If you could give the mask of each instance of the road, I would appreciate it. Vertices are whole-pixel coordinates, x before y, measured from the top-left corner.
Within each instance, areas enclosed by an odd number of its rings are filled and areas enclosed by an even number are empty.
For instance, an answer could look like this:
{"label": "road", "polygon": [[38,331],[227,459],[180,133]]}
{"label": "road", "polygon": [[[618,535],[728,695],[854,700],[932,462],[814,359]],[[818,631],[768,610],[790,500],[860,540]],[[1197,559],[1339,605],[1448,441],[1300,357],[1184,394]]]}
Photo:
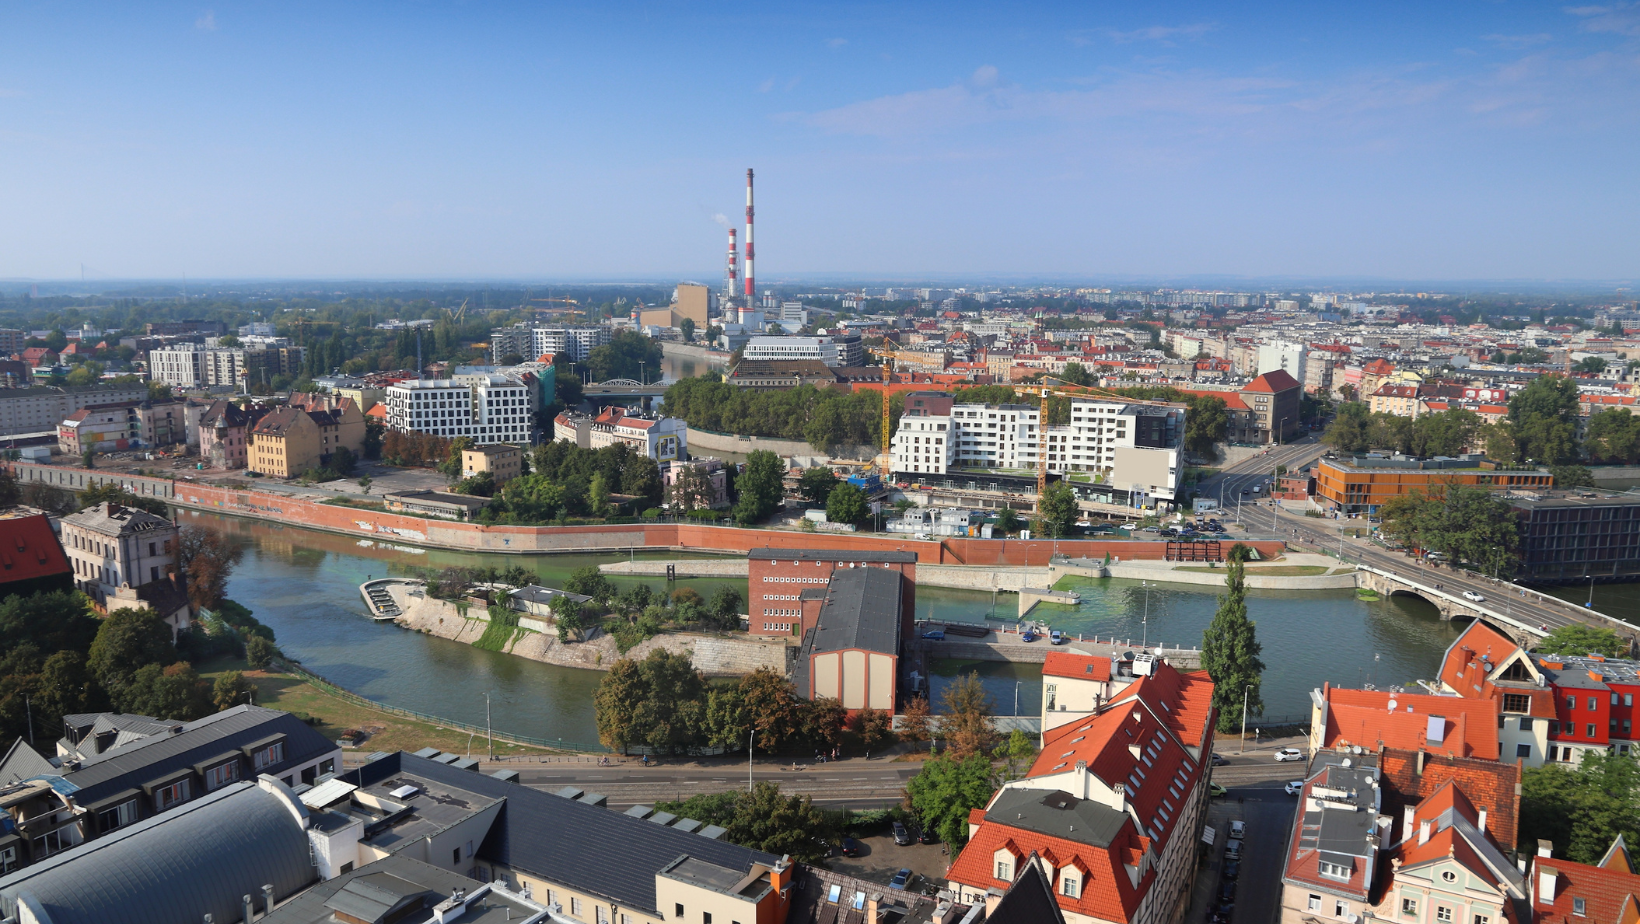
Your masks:
{"label": "road", "polygon": [[1253,502],[1252,487],[1273,479],[1276,467],[1285,466],[1288,471],[1300,470],[1307,467],[1327,450],[1314,435],[1308,434],[1291,443],[1270,447],[1258,455],[1224,467],[1220,472],[1200,483],[1197,488],[1199,496],[1219,500],[1221,508],[1235,508],[1239,501]]}

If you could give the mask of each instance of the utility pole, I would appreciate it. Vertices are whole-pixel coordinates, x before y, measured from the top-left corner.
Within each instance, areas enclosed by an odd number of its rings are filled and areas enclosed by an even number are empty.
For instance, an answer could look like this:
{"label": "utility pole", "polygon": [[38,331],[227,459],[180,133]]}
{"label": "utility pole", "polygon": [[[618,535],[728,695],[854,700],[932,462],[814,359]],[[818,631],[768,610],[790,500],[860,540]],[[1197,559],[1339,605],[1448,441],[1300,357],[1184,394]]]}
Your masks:
{"label": "utility pole", "polygon": [[1148,647],[1148,596],[1149,590],[1152,585],[1148,582],[1141,581],[1143,586],[1145,595],[1144,612],[1142,620],[1142,648]]}
{"label": "utility pole", "polygon": [[491,727],[490,692],[485,692],[486,706],[486,732],[489,754],[489,758],[493,763],[494,759],[493,737]]}
{"label": "utility pole", "polygon": [[754,792],[753,775],[753,758],[755,742],[755,726],[749,731],[748,740],[748,793]]}
{"label": "utility pole", "polygon": [[1251,684],[1244,684],[1244,706],[1242,720],[1241,737],[1238,749],[1238,755],[1244,753],[1245,745],[1245,733],[1247,720],[1248,704],[1248,694]]}
{"label": "utility pole", "polygon": [[25,695],[25,702],[29,740],[31,747],[35,744],[35,736],[34,727],[32,721],[32,714],[31,701],[29,697]]}

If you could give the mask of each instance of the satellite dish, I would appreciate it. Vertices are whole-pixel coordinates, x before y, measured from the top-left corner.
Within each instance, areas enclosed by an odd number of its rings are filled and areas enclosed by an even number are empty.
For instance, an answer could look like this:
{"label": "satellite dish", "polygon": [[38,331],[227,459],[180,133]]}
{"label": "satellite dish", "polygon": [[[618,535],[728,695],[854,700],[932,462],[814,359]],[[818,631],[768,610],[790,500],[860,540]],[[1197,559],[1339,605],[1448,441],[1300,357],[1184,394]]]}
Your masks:
{"label": "satellite dish", "polygon": [[1346,769],[1352,766],[1352,761],[1348,758],[1344,758],[1341,762],[1341,766]]}
{"label": "satellite dish", "polygon": [[1360,745],[1356,745],[1351,748],[1353,754],[1357,755],[1361,755],[1363,753],[1363,749]]}
{"label": "satellite dish", "polygon": [[1346,915],[1345,920],[1348,924],[1358,924],[1360,917],[1358,914],[1352,912]]}
{"label": "satellite dish", "polygon": [[1393,713],[1398,708],[1398,702],[1392,698],[1387,702],[1388,711]]}

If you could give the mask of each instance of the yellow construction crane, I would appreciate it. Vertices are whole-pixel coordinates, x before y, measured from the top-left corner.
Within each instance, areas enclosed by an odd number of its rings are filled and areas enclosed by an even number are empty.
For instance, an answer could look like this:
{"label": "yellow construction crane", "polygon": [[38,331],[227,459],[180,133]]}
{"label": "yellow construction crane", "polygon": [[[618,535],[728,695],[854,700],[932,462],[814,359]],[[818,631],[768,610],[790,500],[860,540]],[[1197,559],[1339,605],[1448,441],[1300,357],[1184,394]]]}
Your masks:
{"label": "yellow construction crane", "polygon": [[868,352],[883,359],[883,384],[881,406],[881,421],[880,428],[881,450],[878,462],[885,485],[892,480],[892,467],[893,463],[891,447],[892,436],[891,421],[891,404],[889,387],[892,383],[893,367],[893,351],[877,348],[868,348]]}
{"label": "yellow construction crane", "polygon": [[1040,406],[1038,426],[1039,441],[1038,454],[1037,493],[1039,510],[1042,496],[1046,489],[1048,469],[1048,423],[1050,397],[1073,397],[1102,398],[1134,403],[1143,402],[1099,386],[1059,386],[1038,388],[1040,395]]}

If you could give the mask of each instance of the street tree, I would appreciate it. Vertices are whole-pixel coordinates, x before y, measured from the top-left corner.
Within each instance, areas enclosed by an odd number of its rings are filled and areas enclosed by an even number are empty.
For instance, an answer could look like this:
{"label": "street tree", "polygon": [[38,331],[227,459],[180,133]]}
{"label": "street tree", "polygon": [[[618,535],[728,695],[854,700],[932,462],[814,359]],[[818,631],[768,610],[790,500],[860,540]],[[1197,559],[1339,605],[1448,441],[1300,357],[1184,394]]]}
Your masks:
{"label": "street tree", "polygon": [[745,469],[735,481],[739,497],[734,510],[736,521],[742,526],[750,526],[764,520],[776,510],[783,498],[782,476],[784,468],[779,456],[765,450],[755,450],[748,454]]}
{"label": "street tree", "polygon": [[798,486],[800,492],[806,501],[813,506],[824,507],[833,490],[840,484],[839,480],[829,467],[822,466],[813,466],[804,470],[799,479]]}
{"label": "street tree", "polygon": [[600,741],[606,746],[624,753],[634,744],[647,746],[659,752],[670,753],[691,746],[704,722],[705,681],[691,664],[688,656],[655,649],[643,660],[622,659],[616,662],[600,683],[593,697]]}
{"label": "street tree", "polygon": [[1039,519],[1048,538],[1058,538],[1070,532],[1078,514],[1078,507],[1074,492],[1069,485],[1061,481],[1048,485],[1039,499]]}
{"label": "street tree", "polygon": [[227,583],[235,566],[243,556],[243,548],[226,535],[209,529],[186,526],[179,530],[179,556],[181,567],[186,575],[190,601],[194,606],[214,609],[220,605],[225,596]]}
{"label": "street tree", "polygon": [[901,717],[901,726],[897,734],[900,739],[913,745],[930,740],[930,706],[927,698],[916,694],[908,700]]}
{"label": "street tree", "polygon": [[955,847],[966,842],[968,835],[968,818],[971,810],[987,805],[997,788],[990,760],[980,752],[963,757],[952,754],[942,754],[924,762],[920,771],[907,782],[905,802],[923,823],[937,832],[942,841]]}
{"label": "street tree", "polygon": [[1547,839],[1573,863],[1597,864],[1620,834],[1628,844],[1640,842],[1640,764],[1631,756],[1593,750],[1585,751],[1576,769],[1557,762],[1522,771],[1519,828],[1520,845],[1531,845]]}
{"label": "street tree", "polygon": [[1573,656],[1583,656],[1594,654],[1611,658],[1627,656],[1629,645],[1612,630],[1578,624],[1569,624],[1555,629],[1534,647],[1534,652],[1539,654]]}
{"label": "street tree", "polygon": [[836,486],[831,492],[826,504],[827,521],[856,525],[866,520],[870,515],[869,504],[863,491],[851,484],[843,483]]}
{"label": "street tree", "polygon": [[1236,730],[1245,709],[1248,716],[1262,715],[1261,678],[1264,665],[1259,656],[1263,648],[1257,640],[1255,623],[1247,617],[1245,573],[1242,558],[1233,555],[1227,562],[1226,594],[1220,598],[1216,613],[1204,634],[1201,662],[1214,683],[1213,704],[1218,714],[1218,731],[1227,733]]}
{"label": "street tree", "polygon": [[1006,761],[1006,779],[1016,779],[1030,766],[1030,762],[1037,755],[1037,750],[1030,737],[1023,730],[1015,729],[1010,733],[1009,737],[996,747],[994,755]]}
{"label": "street tree", "polygon": [[946,740],[947,748],[958,758],[987,753],[995,743],[997,735],[990,721],[995,709],[977,673],[963,674],[943,689],[941,696],[942,713],[939,719],[939,736]]}

